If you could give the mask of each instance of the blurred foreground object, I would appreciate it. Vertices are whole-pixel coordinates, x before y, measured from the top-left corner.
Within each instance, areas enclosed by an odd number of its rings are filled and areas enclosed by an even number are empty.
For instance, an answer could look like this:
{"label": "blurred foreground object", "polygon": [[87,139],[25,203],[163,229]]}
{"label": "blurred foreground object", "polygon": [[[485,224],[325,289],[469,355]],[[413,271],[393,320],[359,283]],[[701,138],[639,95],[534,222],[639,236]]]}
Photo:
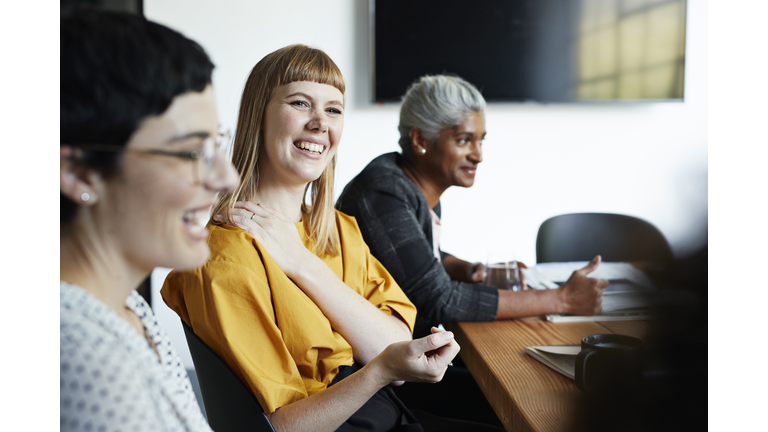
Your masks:
{"label": "blurred foreground object", "polygon": [[708,283],[708,251],[705,247],[689,258],[675,261],[654,275],[654,281],[662,290],[686,292],[695,297],[696,305],[692,308],[674,308],[658,311],[660,317],[651,324],[649,335],[646,339],[645,372],[642,392],[633,399],[602,398],[584,396],[581,400],[576,430],[610,431],[639,430],[667,431],[678,430],[706,430],[707,425],[708,367],[707,293]]}

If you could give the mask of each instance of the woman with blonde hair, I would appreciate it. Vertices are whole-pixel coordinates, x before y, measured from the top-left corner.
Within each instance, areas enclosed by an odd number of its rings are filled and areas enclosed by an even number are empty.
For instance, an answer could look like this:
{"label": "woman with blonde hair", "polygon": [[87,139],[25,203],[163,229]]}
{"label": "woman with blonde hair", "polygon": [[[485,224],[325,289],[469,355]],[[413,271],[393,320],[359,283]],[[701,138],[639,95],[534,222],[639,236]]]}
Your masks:
{"label": "woman with blonde hair", "polygon": [[332,190],[335,161],[343,127],[345,85],[339,69],[323,51],[295,44],[266,55],[253,69],[244,88],[234,146],[233,162],[242,178],[240,188],[219,198],[210,228],[211,259],[199,271],[171,272],[161,292],[167,304],[226,362],[255,394],[276,430],[422,430],[416,419],[392,392],[389,384],[405,381],[438,382],[459,350],[451,332],[437,331],[421,340],[410,340],[417,311],[383,266],[370,254],[354,219],[333,209]]}

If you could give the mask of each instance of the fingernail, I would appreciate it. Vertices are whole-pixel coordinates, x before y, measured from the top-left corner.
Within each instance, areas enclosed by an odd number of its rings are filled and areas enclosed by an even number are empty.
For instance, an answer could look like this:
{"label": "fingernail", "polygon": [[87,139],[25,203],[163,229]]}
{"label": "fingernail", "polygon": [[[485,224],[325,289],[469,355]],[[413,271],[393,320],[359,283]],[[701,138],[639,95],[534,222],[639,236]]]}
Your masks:
{"label": "fingernail", "polygon": [[443,337],[445,341],[449,341],[453,339],[454,338],[454,334],[453,333],[448,331],[443,333]]}

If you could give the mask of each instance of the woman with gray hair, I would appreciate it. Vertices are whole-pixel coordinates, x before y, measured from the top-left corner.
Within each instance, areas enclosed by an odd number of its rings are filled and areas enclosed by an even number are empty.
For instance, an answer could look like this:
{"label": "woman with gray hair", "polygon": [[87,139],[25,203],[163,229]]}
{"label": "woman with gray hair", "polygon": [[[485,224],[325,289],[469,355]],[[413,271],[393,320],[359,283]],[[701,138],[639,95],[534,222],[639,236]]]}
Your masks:
{"label": "woman with gray hair", "polygon": [[[585,277],[599,265],[599,256],[583,269],[576,271],[563,286],[555,290],[527,290],[516,292],[479,284],[484,270],[482,264],[472,264],[441,251],[439,247],[440,223],[440,195],[451,186],[472,187],[478,164],[483,161],[482,142],[486,135],[484,111],[486,106],[484,98],[472,84],[456,76],[437,75],[423,77],[410,86],[403,99],[399,124],[401,153],[389,153],[377,157],[345,187],[336,204],[337,209],[355,217],[371,253],[385,266],[418,310],[413,337],[428,335],[431,327],[443,323],[465,321],[488,321],[538,315],[546,313],[597,314],[600,310],[600,293],[608,281]],[[449,369],[438,387],[407,383],[395,391],[406,405],[439,415],[500,425],[466,368],[456,367]]]}
{"label": "woman with gray hair", "polygon": [[548,313],[567,313],[579,315],[592,315],[600,312],[600,293],[608,281],[585,277],[600,264],[599,256],[584,268],[575,272],[563,286],[555,290],[526,290],[517,292],[497,289],[477,283],[482,279],[483,267],[460,259],[439,250],[440,220],[440,195],[451,186],[472,187],[477,168],[482,160],[482,142],[486,135],[484,111],[486,106],[484,98],[472,84],[456,76],[437,75],[423,77],[410,86],[403,99],[399,124],[401,153],[384,154],[375,159],[345,187],[335,206],[344,213],[354,216],[372,253],[386,267],[418,310],[414,336],[428,335],[431,327],[443,323],[465,321],[488,321],[538,315]]}

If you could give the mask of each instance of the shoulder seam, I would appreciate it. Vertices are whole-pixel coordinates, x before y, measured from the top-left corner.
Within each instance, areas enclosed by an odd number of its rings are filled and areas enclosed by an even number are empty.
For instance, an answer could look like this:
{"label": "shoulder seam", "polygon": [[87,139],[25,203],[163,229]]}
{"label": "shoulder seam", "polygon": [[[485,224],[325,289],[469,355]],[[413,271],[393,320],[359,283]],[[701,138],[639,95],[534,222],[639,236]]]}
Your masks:
{"label": "shoulder seam", "polygon": [[262,280],[264,280],[255,271],[244,264],[238,262],[225,259],[209,259],[204,265],[199,268],[201,269],[209,267],[213,264],[220,264],[227,265],[235,267],[246,270],[249,273]]}

